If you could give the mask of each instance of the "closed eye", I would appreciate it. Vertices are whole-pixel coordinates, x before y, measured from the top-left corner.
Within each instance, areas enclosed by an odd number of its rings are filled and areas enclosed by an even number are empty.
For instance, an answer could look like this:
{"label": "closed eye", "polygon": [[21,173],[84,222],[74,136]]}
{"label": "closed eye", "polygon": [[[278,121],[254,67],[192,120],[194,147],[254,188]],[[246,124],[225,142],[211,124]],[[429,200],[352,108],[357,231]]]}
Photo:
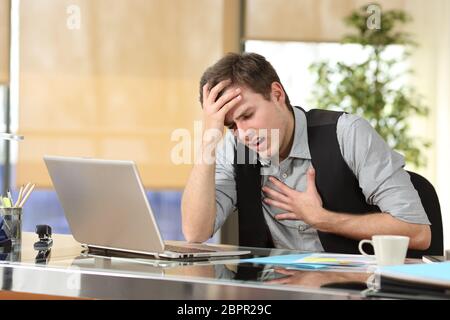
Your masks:
{"label": "closed eye", "polygon": [[[254,115],[254,112],[251,112],[251,113],[239,116],[238,119],[244,120],[248,120],[249,119]],[[230,130],[235,130],[236,128],[236,124],[234,123],[231,125],[227,125],[227,128]]]}

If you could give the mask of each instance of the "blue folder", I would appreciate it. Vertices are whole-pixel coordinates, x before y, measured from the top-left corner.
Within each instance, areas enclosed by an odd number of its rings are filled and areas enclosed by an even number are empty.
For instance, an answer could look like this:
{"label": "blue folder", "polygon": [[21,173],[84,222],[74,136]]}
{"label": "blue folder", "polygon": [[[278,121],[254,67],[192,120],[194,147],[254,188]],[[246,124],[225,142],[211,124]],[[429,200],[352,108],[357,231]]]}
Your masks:
{"label": "blue folder", "polygon": [[450,262],[439,262],[441,263],[418,264],[414,264],[384,267],[380,268],[380,272],[381,276],[385,276],[391,278],[413,282],[423,283],[433,285],[450,286]]}
{"label": "blue folder", "polygon": [[404,265],[383,267],[379,269],[379,289],[372,294],[374,296],[383,296],[396,298],[417,299],[450,299],[450,262],[441,262],[437,263]]}
{"label": "blue folder", "polygon": [[311,269],[315,270],[329,268],[325,265],[313,264],[295,264],[295,261],[310,256],[310,254],[292,254],[294,255],[289,255],[271,256],[259,258],[244,259],[239,262],[246,262],[258,264],[264,264],[277,265],[285,267],[297,268],[302,269]]}

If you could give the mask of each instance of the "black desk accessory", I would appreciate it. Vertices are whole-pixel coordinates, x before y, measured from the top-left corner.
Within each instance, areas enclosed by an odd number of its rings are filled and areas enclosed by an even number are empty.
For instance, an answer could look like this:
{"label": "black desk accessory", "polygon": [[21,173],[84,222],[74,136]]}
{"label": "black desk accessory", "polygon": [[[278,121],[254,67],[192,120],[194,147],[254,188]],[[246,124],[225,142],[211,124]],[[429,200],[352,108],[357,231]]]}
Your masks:
{"label": "black desk accessory", "polygon": [[52,230],[50,226],[46,225],[36,225],[36,235],[37,233],[40,240],[34,243],[34,249],[38,251],[35,261],[38,264],[47,264],[50,257],[51,252],[51,248],[53,244],[53,239],[51,238],[52,234]]}
{"label": "black desk accessory", "polygon": [[51,248],[53,243],[53,239],[51,238],[52,234],[52,230],[50,226],[46,225],[37,225],[36,228],[36,233],[39,237],[39,241],[35,242],[34,245],[34,249],[37,250],[47,250]]}

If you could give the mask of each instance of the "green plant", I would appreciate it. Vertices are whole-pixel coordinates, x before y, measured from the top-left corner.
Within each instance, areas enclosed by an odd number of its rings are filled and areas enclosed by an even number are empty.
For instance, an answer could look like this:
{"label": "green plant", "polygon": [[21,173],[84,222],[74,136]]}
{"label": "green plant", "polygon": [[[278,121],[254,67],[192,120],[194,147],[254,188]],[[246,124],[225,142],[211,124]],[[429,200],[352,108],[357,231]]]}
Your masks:
{"label": "green plant", "polygon": [[[403,31],[398,31],[397,27],[413,20],[406,12],[399,10],[393,10],[382,12],[380,29],[370,30],[367,22],[370,16],[366,6],[353,12],[345,20],[347,25],[357,30],[356,34],[345,36],[341,43],[350,43],[362,45],[368,57],[361,63],[346,64],[342,62],[334,63],[324,61],[310,65],[310,70],[314,75],[316,84],[312,94],[312,105],[324,109],[340,110],[362,116],[370,122],[375,129],[387,142],[391,147],[405,156],[406,162],[419,168],[426,165],[426,158],[421,151],[431,145],[425,140],[411,136],[410,129],[410,121],[413,116],[427,116],[428,108],[424,106],[421,98],[410,85],[404,84],[398,85],[413,71],[408,68],[394,71],[410,57],[412,49],[417,46],[409,34]],[[401,45],[404,50],[400,57],[392,58],[385,55],[387,49],[393,45]]]}

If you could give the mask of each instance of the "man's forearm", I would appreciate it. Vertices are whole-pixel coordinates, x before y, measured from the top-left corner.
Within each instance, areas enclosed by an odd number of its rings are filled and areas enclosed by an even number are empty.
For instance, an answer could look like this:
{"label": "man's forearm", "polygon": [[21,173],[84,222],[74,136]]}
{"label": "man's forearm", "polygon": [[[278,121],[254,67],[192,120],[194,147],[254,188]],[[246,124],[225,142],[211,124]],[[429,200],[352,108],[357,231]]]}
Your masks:
{"label": "man's forearm", "polygon": [[324,219],[315,226],[318,230],[329,233],[333,233],[342,236],[356,240],[369,239],[374,235],[386,234],[397,235],[402,235],[410,237],[410,241],[409,248],[423,250],[429,247],[431,239],[431,233],[428,225],[424,225],[408,223],[395,218],[389,214],[385,213],[361,214],[357,214],[335,213],[324,209]]}
{"label": "man's forearm", "polygon": [[195,164],[184,191],[181,205],[183,230],[186,240],[193,242],[204,242],[212,236],[216,214],[215,169],[216,147],[223,137],[226,115],[242,101],[242,91],[241,87],[231,86],[233,82],[231,79],[224,79],[213,86],[209,81],[202,86],[201,91],[201,96],[203,115],[203,123],[202,144],[199,164]]}
{"label": "man's forearm", "polygon": [[182,216],[182,226],[184,235],[187,241],[192,242],[203,242],[210,238],[213,232],[216,212],[215,191],[215,163],[201,161],[203,163],[195,164],[193,168],[183,193],[181,206]]}

